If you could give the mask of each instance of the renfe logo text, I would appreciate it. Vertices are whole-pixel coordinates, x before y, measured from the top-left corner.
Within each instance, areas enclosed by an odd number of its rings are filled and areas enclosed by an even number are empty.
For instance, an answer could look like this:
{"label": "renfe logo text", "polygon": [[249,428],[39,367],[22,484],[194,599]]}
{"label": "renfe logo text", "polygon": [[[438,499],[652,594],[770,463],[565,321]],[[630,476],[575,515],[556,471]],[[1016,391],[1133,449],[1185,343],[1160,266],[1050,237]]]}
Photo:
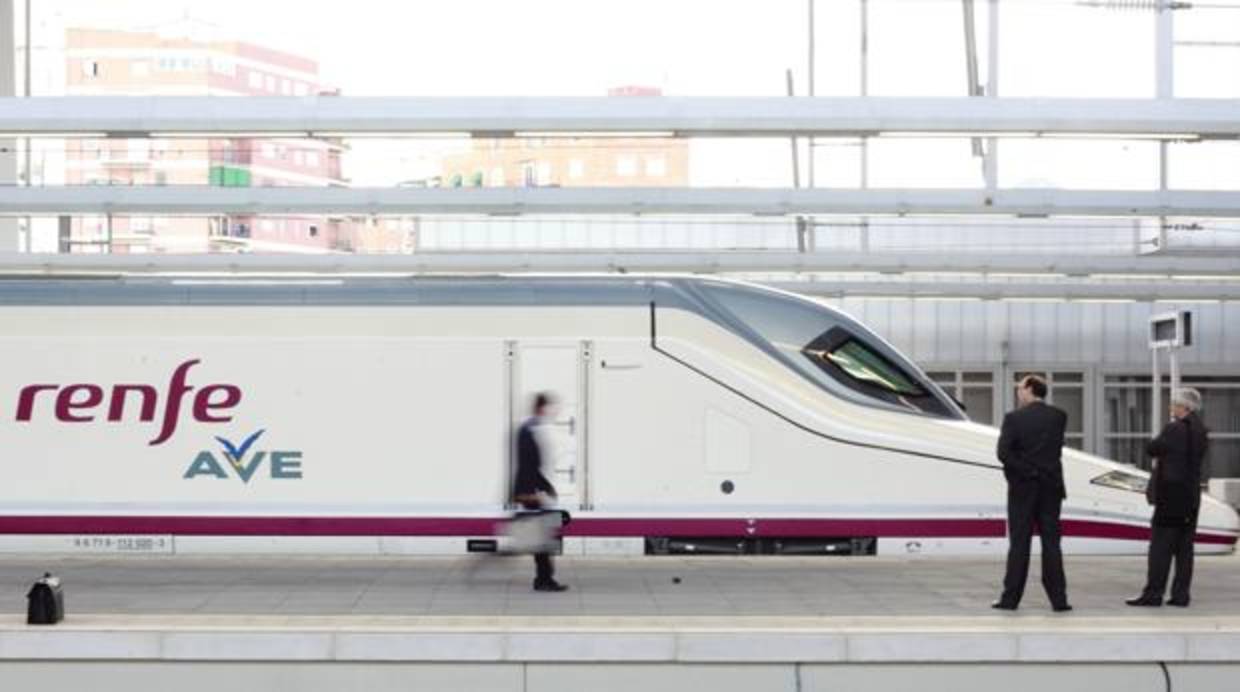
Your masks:
{"label": "renfe logo text", "polygon": [[[134,418],[133,407],[137,406],[136,419],[145,422],[154,421],[160,405],[160,395],[155,386],[144,384],[115,384],[108,390],[96,384],[33,384],[23,388],[18,395],[16,422],[29,422],[38,410],[50,409],[58,421],[69,423],[84,423],[100,420],[119,422]],[[225,423],[233,420],[231,412],[242,400],[242,389],[232,384],[211,384],[199,388],[189,403],[194,420],[206,423]],[[200,358],[182,362],[172,373],[163,402],[160,432],[148,445],[158,445],[169,439],[177,428],[183,399],[196,388],[187,384],[189,370],[200,363]]]}

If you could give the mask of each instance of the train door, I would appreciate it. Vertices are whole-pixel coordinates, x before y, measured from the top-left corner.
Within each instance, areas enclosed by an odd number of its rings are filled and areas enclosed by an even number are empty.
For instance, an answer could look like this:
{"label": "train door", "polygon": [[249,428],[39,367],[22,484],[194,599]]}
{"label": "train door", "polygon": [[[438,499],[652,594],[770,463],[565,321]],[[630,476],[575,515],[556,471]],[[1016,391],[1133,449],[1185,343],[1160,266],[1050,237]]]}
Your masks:
{"label": "train door", "polygon": [[[588,508],[589,493],[587,448],[588,436],[588,387],[590,343],[574,341],[528,341],[514,343],[510,351],[512,359],[511,406],[514,428],[531,415],[533,398],[540,392],[549,392],[557,400],[551,416],[537,432],[543,454],[543,473],[555,487],[559,498],[558,505],[569,510]],[[511,461],[515,465],[515,451]]]}

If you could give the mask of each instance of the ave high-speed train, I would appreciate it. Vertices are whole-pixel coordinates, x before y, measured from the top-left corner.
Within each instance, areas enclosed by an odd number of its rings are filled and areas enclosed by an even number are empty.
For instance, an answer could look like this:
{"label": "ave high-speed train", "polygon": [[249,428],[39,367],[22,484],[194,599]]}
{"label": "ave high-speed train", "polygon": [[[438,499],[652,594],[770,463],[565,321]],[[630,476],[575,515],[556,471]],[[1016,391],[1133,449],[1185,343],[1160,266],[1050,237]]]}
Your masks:
{"label": "ave high-speed train", "polygon": [[[527,414],[533,392],[554,391],[560,403],[541,432],[560,506],[572,512],[565,552],[977,553],[1005,550],[1005,480],[995,454],[997,429],[969,422],[959,406],[898,351],[853,318],[808,299],[747,284],[687,277],[567,276],[298,279],[191,278],[13,279],[0,282],[0,452],[5,482],[0,487],[0,544],[69,550],[358,550],[388,552],[456,552],[492,547],[507,506],[512,465],[511,431]],[[1143,472],[1066,448],[1065,550],[1076,552],[1144,552],[1149,534]],[[1232,552],[1240,530],[1235,510],[1203,496],[1197,540],[1199,552]]]}

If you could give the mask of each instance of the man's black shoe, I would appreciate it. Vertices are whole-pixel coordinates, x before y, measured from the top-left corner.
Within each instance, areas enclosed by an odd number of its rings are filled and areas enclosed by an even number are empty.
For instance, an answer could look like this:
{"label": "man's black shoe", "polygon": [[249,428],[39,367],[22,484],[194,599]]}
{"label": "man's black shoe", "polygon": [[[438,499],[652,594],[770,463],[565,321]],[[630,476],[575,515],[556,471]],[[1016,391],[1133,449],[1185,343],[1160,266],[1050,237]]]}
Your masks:
{"label": "man's black shoe", "polygon": [[1055,612],[1065,612],[1072,611],[1073,607],[1069,604],[1065,602],[1065,603],[1058,604],[1052,605],[1052,610]]}
{"label": "man's black shoe", "polygon": [[1189,599],[1180,599],[1172,598],[1166,602],[1167,605],[1185,608],[1189,606],[1190,602]]}
{"label": "man's black shoe", "polygon": [[1149,597],[1145,595],[1126,600],[1125,603],[1130,606],[1145,607],[1158,607],[1162,605],[1162,602],[1160,598]]}
{"label": "man's black shoe", "polygon": [[535,582],[532,588],[536,591],[549,592],[562,592],[568,590],[569,586],[553,581],[541,582]]}
{"label": "man's black shoe", "polygon": [[1015,611],[1018,607],[1018,604],[1008,603],[1001,600],[998,600],[991,603],[991,608],[1001,610]]}

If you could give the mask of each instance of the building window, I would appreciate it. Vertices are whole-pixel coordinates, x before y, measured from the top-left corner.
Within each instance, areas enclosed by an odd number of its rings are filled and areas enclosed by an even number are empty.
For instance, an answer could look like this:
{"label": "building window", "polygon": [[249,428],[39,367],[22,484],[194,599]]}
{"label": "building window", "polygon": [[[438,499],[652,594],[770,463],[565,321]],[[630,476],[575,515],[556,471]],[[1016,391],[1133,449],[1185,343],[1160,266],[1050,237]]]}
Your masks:
{"label": "building window", "polygon": [[550,162],[544,161],[537,162],[537,184],[541,186],[552,185],[552,167]]}
{"label": "building window", "polygon": [[214,73],[229,76],[235,76],[236,70],[236,65],[232,61],[218,58],[215,58],[210,60],[211,69]]}
{"label": "building window", "polygon": [[571,159],[569,163],[569,177],[572,179],[581,179],[584,175],[584,162],[579,159]]}
{"label": "building window", "polygon": [[617,158],[616,165],[616,171],[619,176],[624,177],[632,177],[636,175],[638,166],[636,156],[625,155]]}
{"label": "building window", "polygon": [[319,165],[320,161],[318,153],[313,151],[306,151],[305,154],[305,161],[307,166],[316,167]]}
{"label": "building window", "polygon": [[522,175],[522,182],[523,186],[528,187],[536,186],[537,182],[535,163],[531,161],[521,161]]}
{"label": "building window", "polygon": [[970,420],[983,424],[995,425],[994,404],[995,396],[994,373],[990,371],[953,371],[936,371],[927,373],[930,378],[959,403],[964,405],[966,414]]}
{"label": "building window", "polygon": [[99,64],[97,60],[82,60],[82,76],[89,78],[99,77]]}
{"label": "building window", "polygon": [[645,162],[645,173],[647,177],[665,177],[667,170],[666,159],[663,155],[648,157]]}
{"label": "building window", "polygon": [[[1149,459],[1145,454],[1145,445],[1157,432],[1151,424],[1152,407],[1151,376],[1147,375],[1105,375],[1103,383],[1103,454],[1110,459],[1144,468],[1149,468]],[[1240,477],[1240,376],[1183,376],[1182,385],[1196,388],[1202,395],[1201,417],[1210,432],[1210,445],[1204,464],[1203,477]],[[1169,378],[1164,378],[1161,399],[1165,406],[1170,402]],[[1158,429],[1166,423],[1160,415]]]}
{"label": "building window", "polygon": [[498,166],[491,169],[489,182],[490,186],[497,187],[501,187],[505,185],[505,178],[504,169]]}

